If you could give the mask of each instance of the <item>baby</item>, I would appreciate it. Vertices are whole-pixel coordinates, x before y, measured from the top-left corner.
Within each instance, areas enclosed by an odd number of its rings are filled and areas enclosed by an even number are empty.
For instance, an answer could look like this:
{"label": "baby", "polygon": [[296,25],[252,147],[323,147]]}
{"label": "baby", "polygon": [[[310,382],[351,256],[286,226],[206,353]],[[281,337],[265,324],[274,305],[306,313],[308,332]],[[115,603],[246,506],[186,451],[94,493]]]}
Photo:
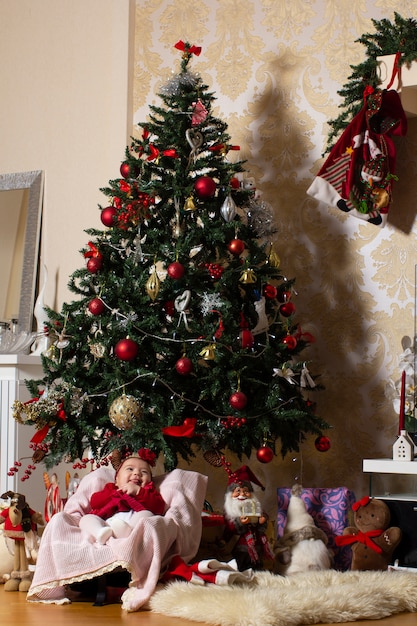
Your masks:
{"label": "baby", "polygon": [[137,455],[132,455],[123,460],[116,472],[115,481],[105,485],[103,490],[93,493],[90,499],[91,511],[80,519],[79,526],[92,540],[104,545],[110,537],[123,538],[129,535],[138,518],[155,515],[163,515],[166,505],[161,495],[156,489],[152,479],[152,474],[149,462]]}

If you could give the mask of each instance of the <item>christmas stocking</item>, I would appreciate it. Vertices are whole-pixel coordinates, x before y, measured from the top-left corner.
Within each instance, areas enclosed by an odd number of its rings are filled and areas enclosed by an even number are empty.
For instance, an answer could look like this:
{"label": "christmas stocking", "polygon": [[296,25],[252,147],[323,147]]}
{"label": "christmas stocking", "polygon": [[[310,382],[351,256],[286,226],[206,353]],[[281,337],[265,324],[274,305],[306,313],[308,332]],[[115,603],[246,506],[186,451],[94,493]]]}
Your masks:
{"label": "christmas stocking", "polygon": [[394,90],[376,90],[368,96],[362,109],[352,120],[330,152],[328,157],[306,193],[317,199],[365,221],[381,227],[385,226],[392,197],[392,187],[395,176],[396,151],[392,136],[406,135],[407,121],[398,93]]}

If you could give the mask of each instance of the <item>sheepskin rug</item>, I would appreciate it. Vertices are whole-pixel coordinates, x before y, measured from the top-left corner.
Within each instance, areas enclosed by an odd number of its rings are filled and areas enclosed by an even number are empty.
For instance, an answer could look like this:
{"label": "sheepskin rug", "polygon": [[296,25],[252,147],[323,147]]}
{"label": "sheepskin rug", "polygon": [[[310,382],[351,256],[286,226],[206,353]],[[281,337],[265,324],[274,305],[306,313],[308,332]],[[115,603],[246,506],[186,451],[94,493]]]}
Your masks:
{"label": "sheepskin rug", "polygon": [[162,614],[220,626],[294,626],[306,624],[337,623],[384,618],[402,612],[417,612],[417,574],[397,571],[341,572],[329,570],[295,575],[291,577],[276,576],[269,572],[256,573],[252,582],[241,585],[222,586],[212,585],[201,586],[186,582],[173,582],[154,594],[150,602],[151,611]]}

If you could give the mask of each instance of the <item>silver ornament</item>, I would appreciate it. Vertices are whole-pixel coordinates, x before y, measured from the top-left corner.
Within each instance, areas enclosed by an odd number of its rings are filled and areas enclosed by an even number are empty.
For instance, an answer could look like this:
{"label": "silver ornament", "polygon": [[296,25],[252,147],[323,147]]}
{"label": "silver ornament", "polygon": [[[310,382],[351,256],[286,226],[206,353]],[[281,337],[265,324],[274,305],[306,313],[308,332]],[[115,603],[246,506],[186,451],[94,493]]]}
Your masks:
{"label": "silver ornament", "polygon": [[220,213],[223,218],[226,222],[231,222],[235,218],[237,210],[236,204],[230,194],[226,198],[222,206],[221,205]]}

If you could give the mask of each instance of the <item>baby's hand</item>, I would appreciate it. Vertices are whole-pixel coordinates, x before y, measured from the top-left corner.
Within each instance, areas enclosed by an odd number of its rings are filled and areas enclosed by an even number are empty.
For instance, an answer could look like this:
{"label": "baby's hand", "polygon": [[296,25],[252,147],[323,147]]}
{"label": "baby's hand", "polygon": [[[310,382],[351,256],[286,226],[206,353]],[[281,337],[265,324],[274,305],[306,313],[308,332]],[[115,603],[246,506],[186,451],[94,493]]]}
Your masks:
{"label": "baby's hand", "polygon": [[141,486],[131,482],[129,482],[120,487],[119,490],[124,493],[131,496],[135,496],[140,492]]}

